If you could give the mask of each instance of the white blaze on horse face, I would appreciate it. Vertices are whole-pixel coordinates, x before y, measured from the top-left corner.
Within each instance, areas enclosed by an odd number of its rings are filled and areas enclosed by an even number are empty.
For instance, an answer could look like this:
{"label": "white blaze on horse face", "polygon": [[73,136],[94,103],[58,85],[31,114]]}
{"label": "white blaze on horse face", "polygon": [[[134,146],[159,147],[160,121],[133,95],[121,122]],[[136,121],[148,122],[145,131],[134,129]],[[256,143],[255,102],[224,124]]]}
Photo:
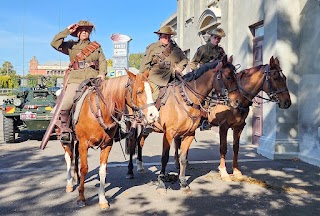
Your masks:
{"label": "white blaze on horse face", "polygon": [[[146,116],[148,122],[151,123],[156,122],[159,117],[159,113],[157,109],[154,105],[147,107],[148,111],[148,113],[147,118]],[[144,85],[147,98],[147,104],[153,104],[154,102],[152,97],[152,93],[151,88],[148,82],[144,82]]]}

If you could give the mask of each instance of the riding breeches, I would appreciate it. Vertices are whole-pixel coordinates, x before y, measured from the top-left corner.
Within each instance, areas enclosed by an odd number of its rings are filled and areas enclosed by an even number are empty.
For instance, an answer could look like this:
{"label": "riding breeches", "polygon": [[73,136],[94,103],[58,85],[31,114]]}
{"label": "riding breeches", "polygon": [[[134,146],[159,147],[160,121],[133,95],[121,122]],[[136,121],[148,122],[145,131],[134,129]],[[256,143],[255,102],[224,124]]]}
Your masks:
{"label": "riding breeches", "polygon": [[69,83],[71,84],[68,84],[65,91],[64,96],[62,99],[62,106],[61,110],[70,110],[74,101],[74,96],[75,98],[77,87],[78,89],[79,84],[73,83]]}

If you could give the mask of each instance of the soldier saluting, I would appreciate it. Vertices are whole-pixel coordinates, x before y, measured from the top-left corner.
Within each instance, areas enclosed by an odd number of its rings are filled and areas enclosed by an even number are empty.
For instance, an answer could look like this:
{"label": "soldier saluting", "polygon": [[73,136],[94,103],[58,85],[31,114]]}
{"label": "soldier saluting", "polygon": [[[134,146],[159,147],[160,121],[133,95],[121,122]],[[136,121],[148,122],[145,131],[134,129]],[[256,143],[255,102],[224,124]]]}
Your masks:
{"label": "soldier saluting", "polygon": [[[60,120],[61,122],[60,129],[62,133],[60,136],[60,141],[64,144],[70,143],[71,139],[71,130],[69,127],[69,119],[70,111],[76,91],[80,83],[87,79],[99,77],[104,80],[107,69],[107,63],[100,44],[95,41],[91,42],[89,37],[94,27],[94,25],[88,21],[80,21],[77,23],[69,26],[54,37],[50,45],[55,49],[69,56],[70,60],[69,68],[65,76],[64,85],[65,91],[60,102],[61,109],[56,111],[60,112]],[[69,35],[78,38],[76,41],[72,40],[67,41],[63,40]]]}

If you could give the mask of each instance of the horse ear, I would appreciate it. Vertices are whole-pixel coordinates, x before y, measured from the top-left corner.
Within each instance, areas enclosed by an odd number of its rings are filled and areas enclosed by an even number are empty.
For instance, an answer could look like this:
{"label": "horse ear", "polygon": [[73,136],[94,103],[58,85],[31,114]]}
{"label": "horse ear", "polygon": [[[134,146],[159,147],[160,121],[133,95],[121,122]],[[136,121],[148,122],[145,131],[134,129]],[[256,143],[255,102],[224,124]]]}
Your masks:
{"label": "horse ear", "polygon": [[143,73],[143,74],[147,79],[149,76],[149,69],[146,69]]}
{"label": "horse ear", "polygon": [[233,55],[231,55],[228,60],[228,62],[232,63],[233,61]]}
{"label": "horse ear", "polygon": [[280,63],[278,58],[276,57],[274,60],[276,65],[277,64],[280,68]]}
{"label": "horse ear", "polygon": [[271,56],[269,63],[270,66],[274,65],[274,58],[275,57]]}
{"label": "horse ear", "polygon": [[129,71],[130,70],[125,69],[130,79],[131,80],[135,80],[136,75]]}
{"label": "horse ear", "polygon": [[227,55],[224,55],[222,58],[222,64],[224,68],[227,64]]}

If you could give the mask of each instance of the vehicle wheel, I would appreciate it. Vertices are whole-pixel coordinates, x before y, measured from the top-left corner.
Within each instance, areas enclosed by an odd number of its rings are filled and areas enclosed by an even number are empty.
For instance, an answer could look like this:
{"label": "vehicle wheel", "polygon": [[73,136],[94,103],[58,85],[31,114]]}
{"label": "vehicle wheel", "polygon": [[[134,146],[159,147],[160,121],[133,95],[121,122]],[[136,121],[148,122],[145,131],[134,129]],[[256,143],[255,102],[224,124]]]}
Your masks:
{"label": "vehicle wheel", "polygon": [[15,136],[14,123],[14,119],[12,118],[3,117],[3,129],[4,139],[5,143],[14,143],[15,141]]}

